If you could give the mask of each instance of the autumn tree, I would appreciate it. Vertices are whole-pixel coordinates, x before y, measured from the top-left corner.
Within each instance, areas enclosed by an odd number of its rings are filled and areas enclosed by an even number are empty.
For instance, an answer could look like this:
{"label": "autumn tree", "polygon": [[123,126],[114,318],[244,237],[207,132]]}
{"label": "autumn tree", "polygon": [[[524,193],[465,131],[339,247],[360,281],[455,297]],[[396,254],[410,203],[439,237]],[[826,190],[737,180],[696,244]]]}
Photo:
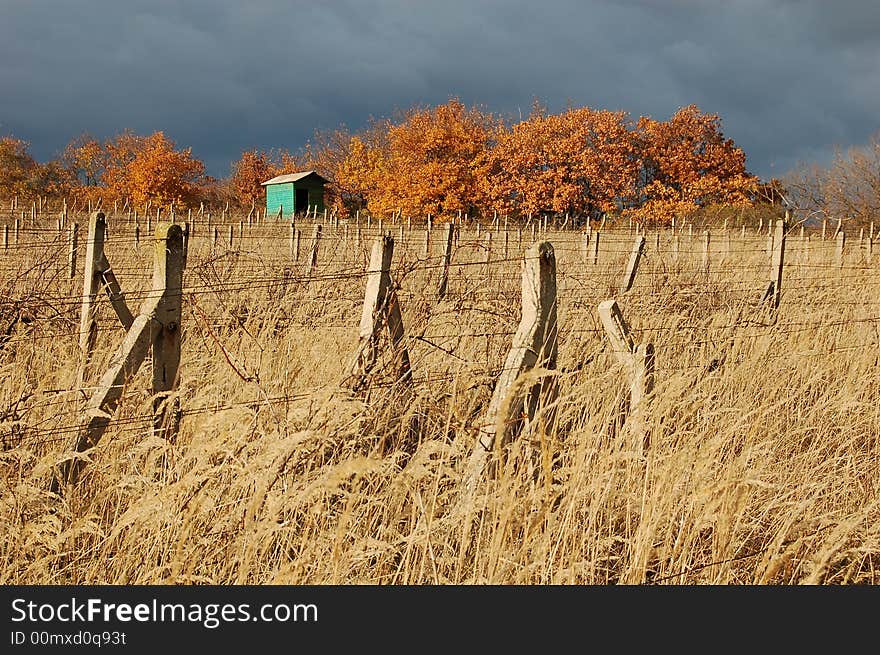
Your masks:
{"label": "autumn tree", "polygon": [[100,182],[107,165],[107,148],[99,141],[87,133],[83,133],[70,141],[65,147],[60,156],[60,163],[67,168],[71,175],[78,181],[81,186],[97,186]]}
{"label": "autumn tree", "polygon": [[[387,180],[389,168],[388,163],[390,155],[388,135],[391,123],[387,120],[371,120],[370,125],[359,134],[351,136],[345,147],[345,156],[333,172],[331,178],[336,194],[336,203],[349,211],[367,207],[378,212],[383,210],[378,206],[383,180]],[[370,198],[374,199],[373,204],[369,204]]]}
{"label": "autumn tree", "polygon": [[117,138],[110,146],[110,162],[104,175],[108,189],[119,196],[127,195],[136,203],[150,202],[161,205],[173,202],[189,205],[197,203],[201,195],[200,184],[204,178],[204,164],[192,156],[190,148],[177,150],[173,141],[169,140],[161,130],[147,137],[138,137],[127,133]]}
{"label": "autumn tree", "polygon": [[237,202],[242,206],[249,206],[254,203],[262,202],[264,195],[264,188],[260,185],[277,174],[278,166],[272,162],[270,154],[256,149],[243,151],[238,160],[233,163],[230,181],[231,190]]}
{"label": "autumn tree", "polygon": [[33,179],[38,169],[38,165],[29,152],[29,144],[22,140],[10,136],[0,137],[0,196],[8,197],[19,196],[27,197],[35,194],[37,190],[33,186]]}
{"label": "autumn tree", "polygon": [[621,200],[633,194],[639,165],[639,158],[626,113],[585,108],[572,108],[560,114],[548,114],[538,105],[530,117],[498,135],[496,146],[485,152],[480,161],[481,193],[487,204],[497,211],[525,213],[542,212],[571,212],[590,215],[615,209]]}
{"label": "autumn tree", "polygon": [[456,98],[432,109],[413,109],[405,113],[403,120],[389,127],[387,155],[379,157],[374,149],[372,153],[358,153],[362,160],[364,155],[380,164],[384,176],[380,184],[375,185],[378,169],[370,173],[374,187],[369,198],[369,208],[375,213],[390,213],[398,209],[409,215],[430,213],[434,215],[471,210],[477,195],[477,175],[476,160],[486,147],[496,119],[477,108],[467,108]]}
{"label": "autumn tree", "polygon": [[757,179],[746,171],[744,152],[722,134],[720,117],[715,114],[703,114],[695,104],[678,110],[668,121],[662,122],[646,117],[639,118],[638,128],[642,165],[640,187],[642,193],[641,202],[634,212],[640,219],[650,222],[665,222],[676,214],[690,211],[713,204],[750,204],[757,184]]}

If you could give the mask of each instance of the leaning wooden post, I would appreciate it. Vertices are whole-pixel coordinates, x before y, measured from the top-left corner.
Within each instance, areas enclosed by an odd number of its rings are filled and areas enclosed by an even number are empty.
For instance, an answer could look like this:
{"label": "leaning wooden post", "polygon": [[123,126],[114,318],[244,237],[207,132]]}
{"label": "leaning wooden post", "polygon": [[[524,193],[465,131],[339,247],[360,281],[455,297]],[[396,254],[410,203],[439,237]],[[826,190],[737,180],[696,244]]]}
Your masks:
{"label": "leaning wooden post", "polygon": [[593,247],[593,265],[598,265],[599,255],[600,231],[598,230],[592,233]]}
{"label": "leaning wooden post", "polygon": [[176,397],[170,403],[171,392],[177,387],[181,348],[182,287],[184,265],[184,234],[179,224],[162,223],[157,226],[155,241],[153,292],[161,298],[156,310],[151,336],[153,371],[153,406],[154,430],[166,438],[173,438],[177,430],[180,403]]}
{"label": "leaning wooden post", "polygon": [[446,224],[446,234],[443,261],[441,272],[441,277],[438,290],[438,300],[443,300],[447,293],[449,273],[451,262],[453,243],[454,228],[451,222]]}
{"label": "leaning wooden post", "polygon": [[620,288],[621,293],[627,293],[632,287],[645,246],[646,240],[643,234],[636,237],[635,241]]}
{"label": "leaning wooden post", "polygon": [[[150,347],[155,313],[161,299],[157,297],[147,300],[128,331],[120,347],[111,361],[111,365],[98,382],[96,390],[85,407],[83,421],[68,451],[80,453],[96,446],[110,422],[112,416],[118,406],[126,382],[135,374],[148,353]],[[85,463],[84,459],[76,457],[60,462],[57,473],[52,478],[50,489],[53,493],[59,493],[63,484],[75,484],[80,471]]]}
{"label": "leaning wooden post", "polygon": [[74,280],[76,273],[76,269],[78,246],[78,225],[75,223],[70,223],[68,230],[68,257],[69,279]]}
{"label": "leaning wooden post", "polygon": [[845,241],[845,234],[842,229],[837,232],[836,247],[836,263],[839,268],[843,266],[844,253]]}
{"label": "leaning wooden post", "polygon": [[79,342],[81,359],[78,374],[77,386],[81,386],[86,376],[86,371],[97,337],[97,311],[96,298],[102,284],[102,277],[99,265],[104,256],[104,240],[106,227],[105,216],[102,212],[94,212],[90,215],[88,230],[83,277],[83,288],[80,318]]}
{"label": "leaning wooden post", "polygon": [[295,247],[295,243],[296,229],[295,224],[291,218],[291,222],[289,228],[289,256],[294,259]]}
{"label": "leaning wooden post", "polygon": [[[530,379],[524,375],[535,367],[540,367],[544,375],[556,367],[557,348],[556,265],[554,249],[549,242],[543,241],[533,245],[525,254],[522,272],[522,315],[520,324],[498,379],[474,447],[466,467],[464,482],[466,498],[470,498],[485,469],[491,455],[499,451],[523,425],[523,417],[530,422],[536,419],[543,392],[552,389],[553,385]],[[545,423],[552,428],[552,411],[549,411]],[[553,398],[544,398],[551,403]]]}
{"label": "leaning wooden post", "polygon": [[647,431],[644,412],[644,400],[653,392],[655,363],[654,348],[652,344],[635,344],[617,303],[613,298],[599,303],[598,310],[601,322],[611,343],[613,352],[619,363],[623,365],[629,379],[630,395],[628,406],[623,409],[625,416],[618,417],[621,422],[625,420],[636,440],[633,446],[639,454],[648,444]]}

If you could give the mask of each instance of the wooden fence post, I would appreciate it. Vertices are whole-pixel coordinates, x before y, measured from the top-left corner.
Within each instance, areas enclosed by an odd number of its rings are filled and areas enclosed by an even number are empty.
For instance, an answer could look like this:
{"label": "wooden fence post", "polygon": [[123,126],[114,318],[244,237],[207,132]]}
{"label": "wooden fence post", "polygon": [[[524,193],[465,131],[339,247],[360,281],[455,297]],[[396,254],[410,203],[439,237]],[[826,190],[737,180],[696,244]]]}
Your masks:
{"label": "wooden fence post", "polygon": [[581,254],[582,260],[585,264],[589,260],[590,252],[589,254],[590,239],[591,235],[589,229],[582,233],[581,238]]}
{"label": "wooden fence post", "polygon": [[599,257],[600,231],[599,230],[592,232],[593,248],[593,265],[598,265]]}
{"label": "wooden fence post", "polygon": [[309,258],[307,274],[308,278],[312,276],[317,265],[318,251],[319,244],[322,228],[321,224],[315,223],[313,234],[309,252]]}
{"label": "wooden fence post", "polygon": [[843,266],[844,255],[845,239],[845,234],[842,229],[837,232],[836,245],[836,263],[839,269]]}
{"label": "wooden fence post", "polygon": [[441,277],[438,289],[438,300],[442,300],[445,298],[447,291],[453,244],[454,227],[451,222],[446,224],[446,235],[443,262],[441,270]]}
{"label": "wooden fence post", "polygon": [[704,230],[704,237],[702,259],[702,271],[705,276],[708,276],[710,267],[710,250],[711,242],[710,244],[711,236],[709,230]]}
{"label": "wooden fence post", "polygon": [[645,246],[646,240],[643,234],[636,237],[635,241],[620,288],[621,293],[627,293],[632,287]]}
{"label": "wooden fence post", "polygon": [[[556,263],[554,249],[548,241],[542,241],[529,248],[525,255],[522,274],[522,314],[521,321],[498,379],[476,442],[466,467],[464,482],[465,494],[471,496],[484,471],[491,455],[504,446],[512,436],[523,429],[523,415],[528,423],[535,420],[542,398],[556,386],[546,381],[556,367],[557,343]],[[532,379],[524,374],[536,367],[542,369],[540,377]],[[552,408],[547,413],[545,424],[552,432],[553,412]],[[555,399],[544,397],[544,407]],[[517,385],[527,386],[524,391]]]}
{"label": "wooden fence post", "polygon": [[86,372],[97,337],[97,312],[96,299],[102,280],[101,272],[99,265],[104,255],[104,240],[106,227],[105,216],[103,212],[92,212],[89,218],[83,278],[83,287],[80,320],[79,341],[81,358],[78,373],[77,387],[82,386],[86,376]]}
{"label": "wooden fence post", "polygon": [[395,358],[394,367],[395,381],[403,383],[408,387],[412,385],[412,374],[409,354],[404,342],[404,328],[400,309],[390,272],[394,248],[394,239],[386,235],[378,238],[373,244],[367,275],[365,297],[359,331],[359,343],[349,370],[349,380],[347,385],[354,393],[364,389],[369,375],[377,362],[379,337],[383,328],[387,326]]}
{"label": "wooden fence post", "polygon": [[68,230],[68,257],[69,279],[74,280],[76,273],[76,269],[78,249],[78,223],[70,223]]}
{"label": "wooden fence post", "polygon": [[784,264],[785,244],[786,238],[787,222],[783,219],[777,219],[775,227],[773,258],[771,266],[772,302],[772,308],[777,310],[780,304]]}
{"label": "wooden fence post", "polygon": [[491,281],[492,276],[491,265],[492,241],[492,232],[486,231],[484,238],[484,264],[485,274],[487,281]]}
{"label": "wooden fence post", "polygon": [[8,250],[9,240],[9,226],[6,222],[3,227],[3,247],[4,251]]}
{"label": "wooden fence post", "polygon": [[178,385],[178,378],[181,347],[182,285],[184,266],[184,236],[180,224],[165,223],[157,225],[155,242],[153,290],[162,297],[155,311],[151,335],[153,370],[153,428],[159,435],[170,439],[176,435],[179,416],[179,401],[176,397],[170,402],[172,392]]}

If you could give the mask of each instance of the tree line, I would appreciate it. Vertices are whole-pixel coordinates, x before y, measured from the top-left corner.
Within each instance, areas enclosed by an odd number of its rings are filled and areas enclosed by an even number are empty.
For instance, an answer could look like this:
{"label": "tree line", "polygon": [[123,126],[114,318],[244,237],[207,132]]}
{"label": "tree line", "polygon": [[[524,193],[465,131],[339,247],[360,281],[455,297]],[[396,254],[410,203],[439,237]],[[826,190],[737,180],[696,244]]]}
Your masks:
{"label": "tree line", "polygon": [[372,119],[362,131],[352,132],[345,127],[318,132],[300,149],[245,150],[231,165],[228,177],[219,180],[205,174],[204,164],[187,148],[180,148],[161,131],[143,137],[127,130],[103,142],[85,133],[70,141],[57,158],[41,165],[28,154],[28,144],[11,136],[0,138],[0,197],[62,196],[85,200],[193,207],[202,202],[227,202],[240,206],[261,205],[265,195],[260,183],[279,174],[313,169],[327,179],[326,203],[342,216],[364,209],[375,215],[449,216],[466,213],[472,216],[523,216],[534,213],[570,214],[593,217],[612,212],[649,224],[716,206],[746,207],[771,199],[768,195],[780,182],[764,183],[746,170],[746,153],[722,133],[720,117],[689,104],[663,122],[644,116],[634,121],[626,112],[574,106],[553,114],[536,101],[527,117],[514,121],[452,98],[444,104],[398,111],[392,118]]}

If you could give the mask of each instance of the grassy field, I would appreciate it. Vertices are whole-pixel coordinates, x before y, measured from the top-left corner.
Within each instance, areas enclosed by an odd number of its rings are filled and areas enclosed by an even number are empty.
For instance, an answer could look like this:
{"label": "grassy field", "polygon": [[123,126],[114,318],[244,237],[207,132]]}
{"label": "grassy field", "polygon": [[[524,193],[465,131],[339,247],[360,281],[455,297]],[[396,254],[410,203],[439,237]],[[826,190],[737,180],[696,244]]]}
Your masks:
{"label": "grassy field", "polygon": [[[875,584],[880,563],[880,374],[877,264],[851,234],[841,267],[832,240],[788,238],[782,303],[775,315],[757,306],[770,276],[765,233],[731,227],[728,241],[713,227],[709,272],[702,271],[702,230],[680,232],[677,254],[670,231],[648,235],[645,255],[631,292],[616,293],[634,237],[627,229],[602,231],[598,265],[585,256],[578,232],[552,230],[534,237],[552,243],[557,261],[559,339],[557,423],[552,433],[526,429],[476,491],[472,506],[460,504],[464,469],[520,316],[520,260],[533,235],[511,229],[505,258],[503,233],[493,233],[491,264],[485,265],[485,236],[469,225],[459,233],[446,300],[437,302],[442,229],[435,229],[428,258],[421,229],[396,238],[393,268],[414,372],[414,393],[406,398],[381,364],[365,395],[353,396],[342,387],[357,345],[366,259],[377,226],[355,246],[354,226],[324,226],[317,268],[307,280],[304,261],[312,226],[304,225],[300,261],[291,257],[288,226],[256,224],[237,237],[230,248],[225,225],[216,244],[201,221],[190,240],[184,286],[180,432],[171,443],[151,434],[150,358],[125,388],[122,405],[85,467],[80,483],[59,497],[48,492],[52,471],[76,434],[80,410],[125,334],[104,296],[100,302],[98,345],[81,390],[77,385],[82,246],[77,279],[68,280],[66,243],[48,222],[0,252],[0,375],[0,581],[4,584],[305,584]],[[655,390],[646,407],[650,447],[643,451],[611,428],[629,385],[598,320],[597,304],[616,297],[637,341],[654,343],[657,365]],[[136,245],[131,224],[111,217],[106,254],[134,310],[150,286],[153,248],[147,235]],[[421,426],[415,436],[408,432],[413,416]]]}

